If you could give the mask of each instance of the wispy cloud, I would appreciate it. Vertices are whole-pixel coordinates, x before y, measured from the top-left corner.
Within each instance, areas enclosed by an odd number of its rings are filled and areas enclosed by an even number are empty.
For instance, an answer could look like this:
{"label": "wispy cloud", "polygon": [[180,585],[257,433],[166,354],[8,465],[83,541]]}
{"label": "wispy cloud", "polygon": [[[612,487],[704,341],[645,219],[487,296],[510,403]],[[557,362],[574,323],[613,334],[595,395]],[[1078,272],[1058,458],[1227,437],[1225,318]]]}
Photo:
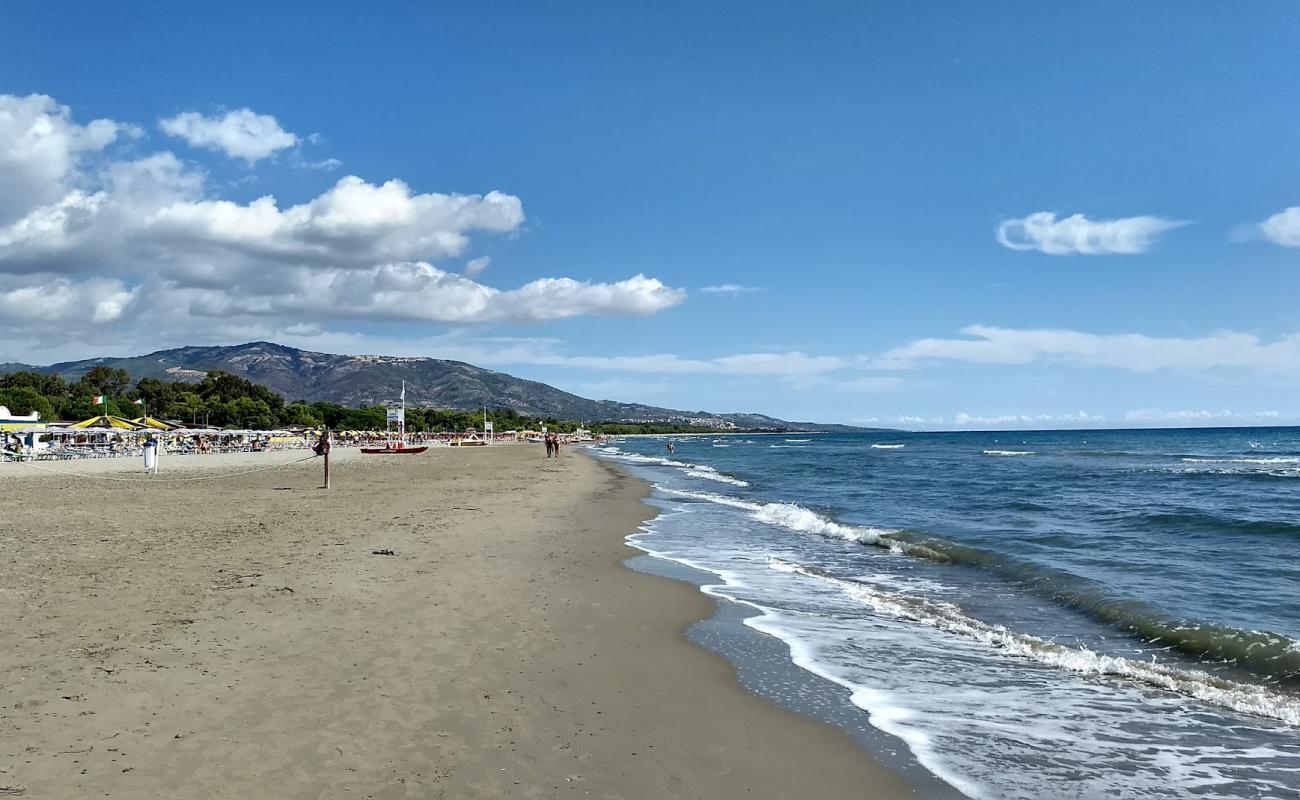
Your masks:
{"label": "wispy cloud", "polygon": [[1300,418],[1296,413],[1285,414],[1275,410],[1240,412],[1227,409],[1212,410],[1208,409],[1188,410],[1139,409],[1127,411],[1123,418],[1125,422],[1146,424],[1155,423],[1184,424],[1200,423],[1215,424],[1250,424],[1275,425],[1282,421]]}
{"label": "wispy cloud", "polygon": [[1058,414],[1023,414],[973,415],[962,412],[954,415],[953,424],[960,427],[1022,427],[1045,426],[1052,427],[1066,425],[1072,426],[1103,423],[1106,418],[1101,415],[1094,415],[1083,411]]}
{"label": "wispy cloud", "polygon": [[960,331],[969,338],[926,338],[890,350],[873,363],[880,368],[907,368],[923,361],[948,361],[987,364],[1019,365],[1048,362],[1140,372],[1171,370],[1190,372],[1230,369],[1276,374],[1300,372],[1300,334],[1290,334],[1269,342],[1253,334],[1225,331],[1197,338],[1155,337],[1139,334],[1100,334],[1068,330],[1038,329],[1011,329],[972,324]]}
{"label": "wispy cloud", "polygon": [[734,296],[762,291],[761,287],[755,287],[731,283],[717,285],[704,287],[698,290],[702,294],[714,294]]}
{"label": "wispy cloud", "polygon": [[328,158],[317,161],[306,160],[299,155],[292,158],[292,164],[295,168],[328,172],[335,171],[342,167],[343,162],[336,158]]}
{"label": "wispy cloud", "polygon": [[999,224],[996,233],[997,240],[1002,246],[1019,251],[1036,251],[1051,255],[1101,255],[1142,253],[1149,249],[1159,235],[1187,223],[1151,216],[1143,216],[1106,220],[1090,220],[1081,213],[1058,220],[1056,214],[1044,211],[1034,213],[1022,218],[1006,220]]}
{"label": "wispy cloud", "polygon": [[898,416],[894,423],[907,427],[927,427],[942,426],[944,423],[944,416],[939,416],[925,417],[913,415]]}

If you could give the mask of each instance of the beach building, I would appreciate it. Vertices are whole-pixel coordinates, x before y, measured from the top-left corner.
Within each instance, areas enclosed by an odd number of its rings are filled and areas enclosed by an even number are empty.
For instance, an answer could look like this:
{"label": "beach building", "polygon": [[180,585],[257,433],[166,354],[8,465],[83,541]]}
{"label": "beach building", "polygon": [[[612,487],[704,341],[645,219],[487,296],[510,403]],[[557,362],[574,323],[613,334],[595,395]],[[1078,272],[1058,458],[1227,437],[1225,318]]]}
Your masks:
{"label": "beach building", "polygon": [[23,429],[44,428],[44,424],[39,421],[39,412],[33,412],[27,415],[19,415],[11,413],[7,407],[0,405],[0,430],[11,431]]}

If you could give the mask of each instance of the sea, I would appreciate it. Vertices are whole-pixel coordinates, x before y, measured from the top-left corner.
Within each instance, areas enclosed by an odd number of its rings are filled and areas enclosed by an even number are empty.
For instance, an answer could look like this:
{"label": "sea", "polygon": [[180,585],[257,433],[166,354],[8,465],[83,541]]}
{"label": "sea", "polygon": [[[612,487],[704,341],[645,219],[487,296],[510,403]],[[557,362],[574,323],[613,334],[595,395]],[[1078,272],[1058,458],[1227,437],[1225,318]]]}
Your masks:
{"label": "sea", "polygon": [[674,438],[632,438],[592,448],[595,455],[621,465],[654,484],[651,502],[661,512],[628,542],[652,556],[704,573],[705,592],[746,609],[737,625],[777,639],[796,679],[765,690],[795,708],[811,685],[832,686],[837,703],[899,749],[948,790],[974,798],[1300,798],[1300,428],[1229,429],[727,436]]}

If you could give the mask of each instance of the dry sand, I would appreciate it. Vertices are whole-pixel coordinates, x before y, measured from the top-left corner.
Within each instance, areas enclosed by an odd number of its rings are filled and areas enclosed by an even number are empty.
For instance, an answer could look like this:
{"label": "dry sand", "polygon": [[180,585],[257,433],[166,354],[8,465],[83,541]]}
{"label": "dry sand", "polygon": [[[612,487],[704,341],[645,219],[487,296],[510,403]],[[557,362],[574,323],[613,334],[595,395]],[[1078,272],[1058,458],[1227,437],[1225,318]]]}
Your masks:
{"label": "dry sand", "polygon": [[[548,462],[537,447],[503,446],[483,449],[437,449],[418,457],[362,457],[354,451],[335,451],[333,489],[320,491],[320,461],[231,477],[163,482],[141,477],[134,462],[105,461],[51,467],[149,482],[55,476],[14,464],[0,465],[4,510],[0,517],[0,795],[30,798],[457,798],[472,797],[893,798],[912,794],[904,781],[877,765],[844,734],[782,710],[740,688],[729,664],[686,641],[684,627],[711,612],[711,603],[691,586],[628,571],[623,537],[648,515],[644,484],[574,452]],[[200,478],[304,457],[292,454],[171,458],[160,478]]]}

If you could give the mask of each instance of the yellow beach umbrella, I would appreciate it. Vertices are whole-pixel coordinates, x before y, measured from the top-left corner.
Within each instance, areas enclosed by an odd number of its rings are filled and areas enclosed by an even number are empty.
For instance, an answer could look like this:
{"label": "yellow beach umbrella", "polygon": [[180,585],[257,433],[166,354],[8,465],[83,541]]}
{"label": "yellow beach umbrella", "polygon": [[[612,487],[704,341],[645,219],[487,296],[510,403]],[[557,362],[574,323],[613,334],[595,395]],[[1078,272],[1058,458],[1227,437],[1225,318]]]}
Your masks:
{"label": "yellow beach umbrella", "polygon": [[144,416],[130,421],[133,425],[141,427],[146,427],[163,431],[169,431],[178,427],[149,416]]}
{"label": "yellow beach umbrella", "polygon": [[111,415],[100,415],[72,424],[70,428],[82,429],[97,428],[108,428],[130,430],[134,430],[140,427],[131,421]]}

